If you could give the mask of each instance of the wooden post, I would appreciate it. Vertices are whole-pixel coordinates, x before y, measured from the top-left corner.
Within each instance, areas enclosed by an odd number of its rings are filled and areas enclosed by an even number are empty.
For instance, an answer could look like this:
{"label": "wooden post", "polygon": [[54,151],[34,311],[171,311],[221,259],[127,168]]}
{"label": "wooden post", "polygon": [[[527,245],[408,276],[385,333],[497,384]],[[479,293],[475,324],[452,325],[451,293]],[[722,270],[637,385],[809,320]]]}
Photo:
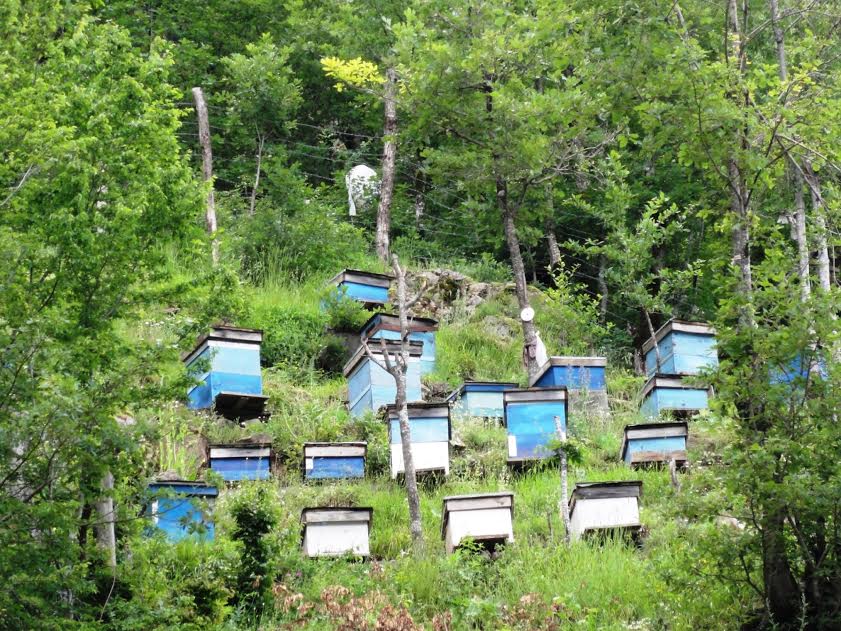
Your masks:
{"label": "wooden post", "polygon": [[214,265],[218,263],[219,257],[219,247],[215,234],[217,230],[217,223],[215,207],[215,199],[213,185],[212,151],[208,111],[201,86],[192,89],[198,120],[199,139],[202,149],[202,169],[204,182],[209,185],[207,196],[205,219],[207,232],[212,236],[212,258]]}
{"label": "wooden post", "polygon": [[103,477],[101,484],[102,496],[96,501],[97,523],[95,528],[97,544],[107,553],[106,564],[112,571],[116,571],[116,548],[115,525],[114,504],[112,494],[114,486],[114,479],[112,474],[109,470]]}
{"label": "wooden post", "polygon": [[571,531],[569,505],[567,500],[568,492],[568,465],[566,452],[564,446],[567,439],[566,432],[562,426],[559,416],[555,416],[554,420],[556,432],[561,443],[561,446],[558,451],[560,462],[561,496],[559,506],[565,530],[564,539],[566,545],[570,546],[571,536]]}
{"label": "wooden post", "polygon": [[681,484],[677,472],[677,467],[676,458],[671,458],[669,465],[669,469],[670,473],[671,483],[676,492],[679,493],[681,489]]}

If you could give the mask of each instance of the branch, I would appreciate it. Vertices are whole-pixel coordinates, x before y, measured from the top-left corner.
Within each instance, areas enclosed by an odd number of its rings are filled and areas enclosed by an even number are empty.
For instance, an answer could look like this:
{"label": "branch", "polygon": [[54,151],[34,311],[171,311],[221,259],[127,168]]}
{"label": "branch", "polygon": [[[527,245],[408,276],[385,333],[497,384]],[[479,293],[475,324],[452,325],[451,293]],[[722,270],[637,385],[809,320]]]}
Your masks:
{"label": "branch", "polygon": [[4,200],[0,203],[0,207],[4,206],[11,201],[11,200],[23,186],[28,179],[32,174],[37,173],[38,169],[35,164],[31,164],[21,178],[17,185],[12,188],[11,191]]}
{"label": "branch", "polygon": [[[368,359],[385,371],[393,375],[392,371],[390,368],[390,362],[387,354],[384,355],[386,362],[385,366],[381,361],[377,360],[367,343],[367,338],[363,338],[361,341],[362,346]],[[383,338],[380,338],[381,343],[385,344]]]}

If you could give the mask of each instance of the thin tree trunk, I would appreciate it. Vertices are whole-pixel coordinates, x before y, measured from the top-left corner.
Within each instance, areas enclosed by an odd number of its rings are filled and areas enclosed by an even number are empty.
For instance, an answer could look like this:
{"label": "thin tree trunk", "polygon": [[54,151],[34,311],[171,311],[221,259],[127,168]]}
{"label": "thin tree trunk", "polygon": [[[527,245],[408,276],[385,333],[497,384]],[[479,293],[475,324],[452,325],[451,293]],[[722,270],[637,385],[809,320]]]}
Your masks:
{"label": "thin tree trunk", "polygon": [[395,172],[396,152],[397,119],[396,102],[396,90],[397,76],[394,68],[389,68],[386,72],[386,80],[384,86],[384,103],[385,117],[382,162],[382,176],[376,228],[376,249],[378,257],[384,262],[388,262],[390,245],[389,239],[390,225],[390,212],[393,196]]}
{"label": "thin tree trunk", "polygon": [[780,15],[777,0],[769,0],[769,5],[778,61],[778,68],[779,76],[782,82],[787,81],[787,63],[783,30],[779,22]]}
{"label": "thin tree trunk", "polygon": [[202,164],[203,178],[208,187],[205,218],[207,231],[212,237],[212,259],[214,264],[218,264],[219,256],[218,242],[215,236],[217,229],[217,223],[215,207],[215,200],[213,183],[212,149],[207,105],[201,87],[196,87],[192,89],[198,120],[199,139],[202,150]]}
{"label": "thin tree trunk", "polygon": [[659,373],[662,365],[662,359],[659,345],[656,337],[656,333],[649,313],[647,309],[643,307],[643,311],[652,341],[655,354],[655,361],[656,363],[654,372],[655,374]]}
{"label": "thin tree trunk", "polygon": [[[427,184],[425,175],[422,169],[418,168],[415,172],[414,181],[415,189],[414,211],[416,228],[419,234],[423,228],[423,220],[425,213],[426,205],[425,200],[425,196]],[[420,162],[421,158],[420,151],[418,151],[418,161]]]}
{"label": "thin tree trunk", "polygon": [[561,254],[555,232],[554,211],[554,204],[553,193],[551,184],[547,184],[544,189],[544,196],[546,201],[547,211],[544,227],[547,243],[550,266],[552,270],[556,269],[561,263]]}
{"label": "thin tree trunk", "polygon": [[565,533],[564,538],[566,545],[570,545],[571,537],[571,528],[569,507],[568,500],[568,465],[565,444],[567,439],[566,432],[563,428],[559,416],[554,416],[555,427],[561,446],[558,450],[560,463],[561,498],[559,504],[560,513],[563,521]]}
{"label": "thin tree trunk", "polygon": [[255,211],[256,199],[260,181],[262,156],[265,138],[263,135],[258,132],[258,142],[256,158],[256,164],[255,179],[250,198],[249,215],[253,216]]}
{"label": "thin tree trunk", "polygon": [[600,254],[599,259],[599,265],[597,279],[597,285],[600,297],[599,304],[599,312],[601,321],[604,322],[606,319],[608,309],[609,299],[608,287],[606,281],[607,258],[604,254]]}
{"label": "thin tree trunk", "polygon": [[804,160],[804,172],[808,181],[811,196],[814,224],[816,228],[815,243],[817,254],[817,262],[816,266],[819,285],[822,291],[828,292],[831,286],[830,271],[830,261],[828,249],[827,230],[824,204],[819,176],[814,172],[809,161]]}
{"label": "thin tree trunk", "polygon": [[790,169],[794,187],[795,205],[794,228],[794,237],[798,253],[798,274],[801,286],[801,299],[804,303],[809,300],[811,293],[810,258],[809,247],[807,239],[806,218],[806,211],[803,193],[803,179],[798,169]]}
{"label": "thin tree trunk", "polygon": [[101,484],[102,495],[96,503],[97,523],[95,528],[97,545],[106,552],[106,564],[113,572],[116,568],[116,545],[114,504],[112,494],[114,486],[114,479],[112,474],[109,470],[103,477]]}

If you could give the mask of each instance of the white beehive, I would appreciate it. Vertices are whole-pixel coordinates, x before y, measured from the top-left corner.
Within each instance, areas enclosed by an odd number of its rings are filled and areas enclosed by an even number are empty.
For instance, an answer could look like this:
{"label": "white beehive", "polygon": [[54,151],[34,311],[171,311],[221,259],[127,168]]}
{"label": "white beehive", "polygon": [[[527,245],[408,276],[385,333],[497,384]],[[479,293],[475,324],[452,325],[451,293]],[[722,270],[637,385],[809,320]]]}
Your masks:
{"label": "white beehive", "polygon": [[444,497],[443,502],[442,535],[445,542],[447,552],[451,553],[465,540],[469,539],[489,548],[505,543],[513,542],[513,493],[508,492],[492,493]]}
{"label": "white beehive", "polygon": [[639,499],[642,487],[642,481],[613,482],[577,483],[569,502],[572,539],[578,539],[587,534],[598,531],[628,531],[634,533],[641,528],[639,508]]}
{"label": "white beehive", "polygon": [[303,527],[302,546],[305,554],[310,557],[353,555],[367,557],[369,553],[369,538],[373,509],[368,507],[357,508],[345,507],[316,507],[303,509],[301,517]]}

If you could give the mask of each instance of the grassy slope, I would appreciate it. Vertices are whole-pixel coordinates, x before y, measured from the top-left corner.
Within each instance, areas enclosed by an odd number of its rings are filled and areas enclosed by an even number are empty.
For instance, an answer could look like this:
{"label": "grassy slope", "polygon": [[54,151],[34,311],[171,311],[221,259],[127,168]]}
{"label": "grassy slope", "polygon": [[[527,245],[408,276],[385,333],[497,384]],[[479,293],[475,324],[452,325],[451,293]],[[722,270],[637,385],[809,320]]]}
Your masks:
{"label": "grassy slope", "polygon": [[[650,533],[642,550],[616,543],[563,545],[558,508],[560,488],[556,467],[513,476],[505,466],[505,431],[466,419],[456,424],[455,435],[466,448],[454,458],[451,476],[440,486],[426,486],[421,496],[426,544],[416,555],[410,552],[407,508],[403,488],[387,478],[388,452],[385,424],[372,417],[352,421],[344,409],[345,383],[341,377],[325,377],[287,365],[264,370],[264,389],[271,398],[273,416],[264,429],[272,435],[275,447],[287,458],[287,472],[271,483],[279,524],[271,535],[278,576],[276,607],[263,622],[267,628],[293,623],[301,628],[333,628],[348,622],[355,629],[362,619],[387,623],[404,607],[416,622],[428,628],[554,628],[555,624],[576,623],[586,628],[697,628],[700,619],[717,620],[709,627],[725,628],[737,613],[737,602],[724,594],[691,594],[669,580],[669,568],[689,561],[679,540],[688,533],[671,513],[675,496],[666,471],[632,472],[617,461],[623,425],[638,421],[635,397],[642,380],[621,369],[611,369],[608,378],[614,413],[609,420],[571,419],[572,432],[584,444],[584,461],[572,466],[570,485],[582,480],[643,479],[642,517]],[[483,306],[472,318],[444,325],[438,335],[439,369],[431,379],[455,384],[462,375],[485,379],[523,379],[516,336],[501,340],[487,334],[484,318],[512,312],[507,297]],[[470,554],[445,555],[440,534],[441,500],[444,495],[507,489],[515,492],[515,542],[494,561]],[[348,503],[374,507],[371,563],[304,559],[300,552],[299,512],[305,506]],[[369,441],[368,477],[364,482],[305,486],[300,480],[300,444],[306,440],[364,439]],[[257,325],[277,309],[289,307],[317,319],[319,295],[317,287],[276,284],[261,290],[251,289],[252,322]],[[232,555],[227,505],[237,493],[255,492],[247,486],[225,493],[217,507],[217,542],[211,547],[199,547],[191,553],[209,558]],[[223,423],[203,419],[200,429],[213,440],[230,440],[246,433]],[[537,317],[552,352],[559,352],[551,343],[566,322],[553,322],[539,307]],[[706,438],[694,444],[714,449],[716,430],[705,421],[694,423],[692,432]],[[160,553],[159,542],[136,544],[138,555]],[[185,454],[184,468],[193,466]]]}

